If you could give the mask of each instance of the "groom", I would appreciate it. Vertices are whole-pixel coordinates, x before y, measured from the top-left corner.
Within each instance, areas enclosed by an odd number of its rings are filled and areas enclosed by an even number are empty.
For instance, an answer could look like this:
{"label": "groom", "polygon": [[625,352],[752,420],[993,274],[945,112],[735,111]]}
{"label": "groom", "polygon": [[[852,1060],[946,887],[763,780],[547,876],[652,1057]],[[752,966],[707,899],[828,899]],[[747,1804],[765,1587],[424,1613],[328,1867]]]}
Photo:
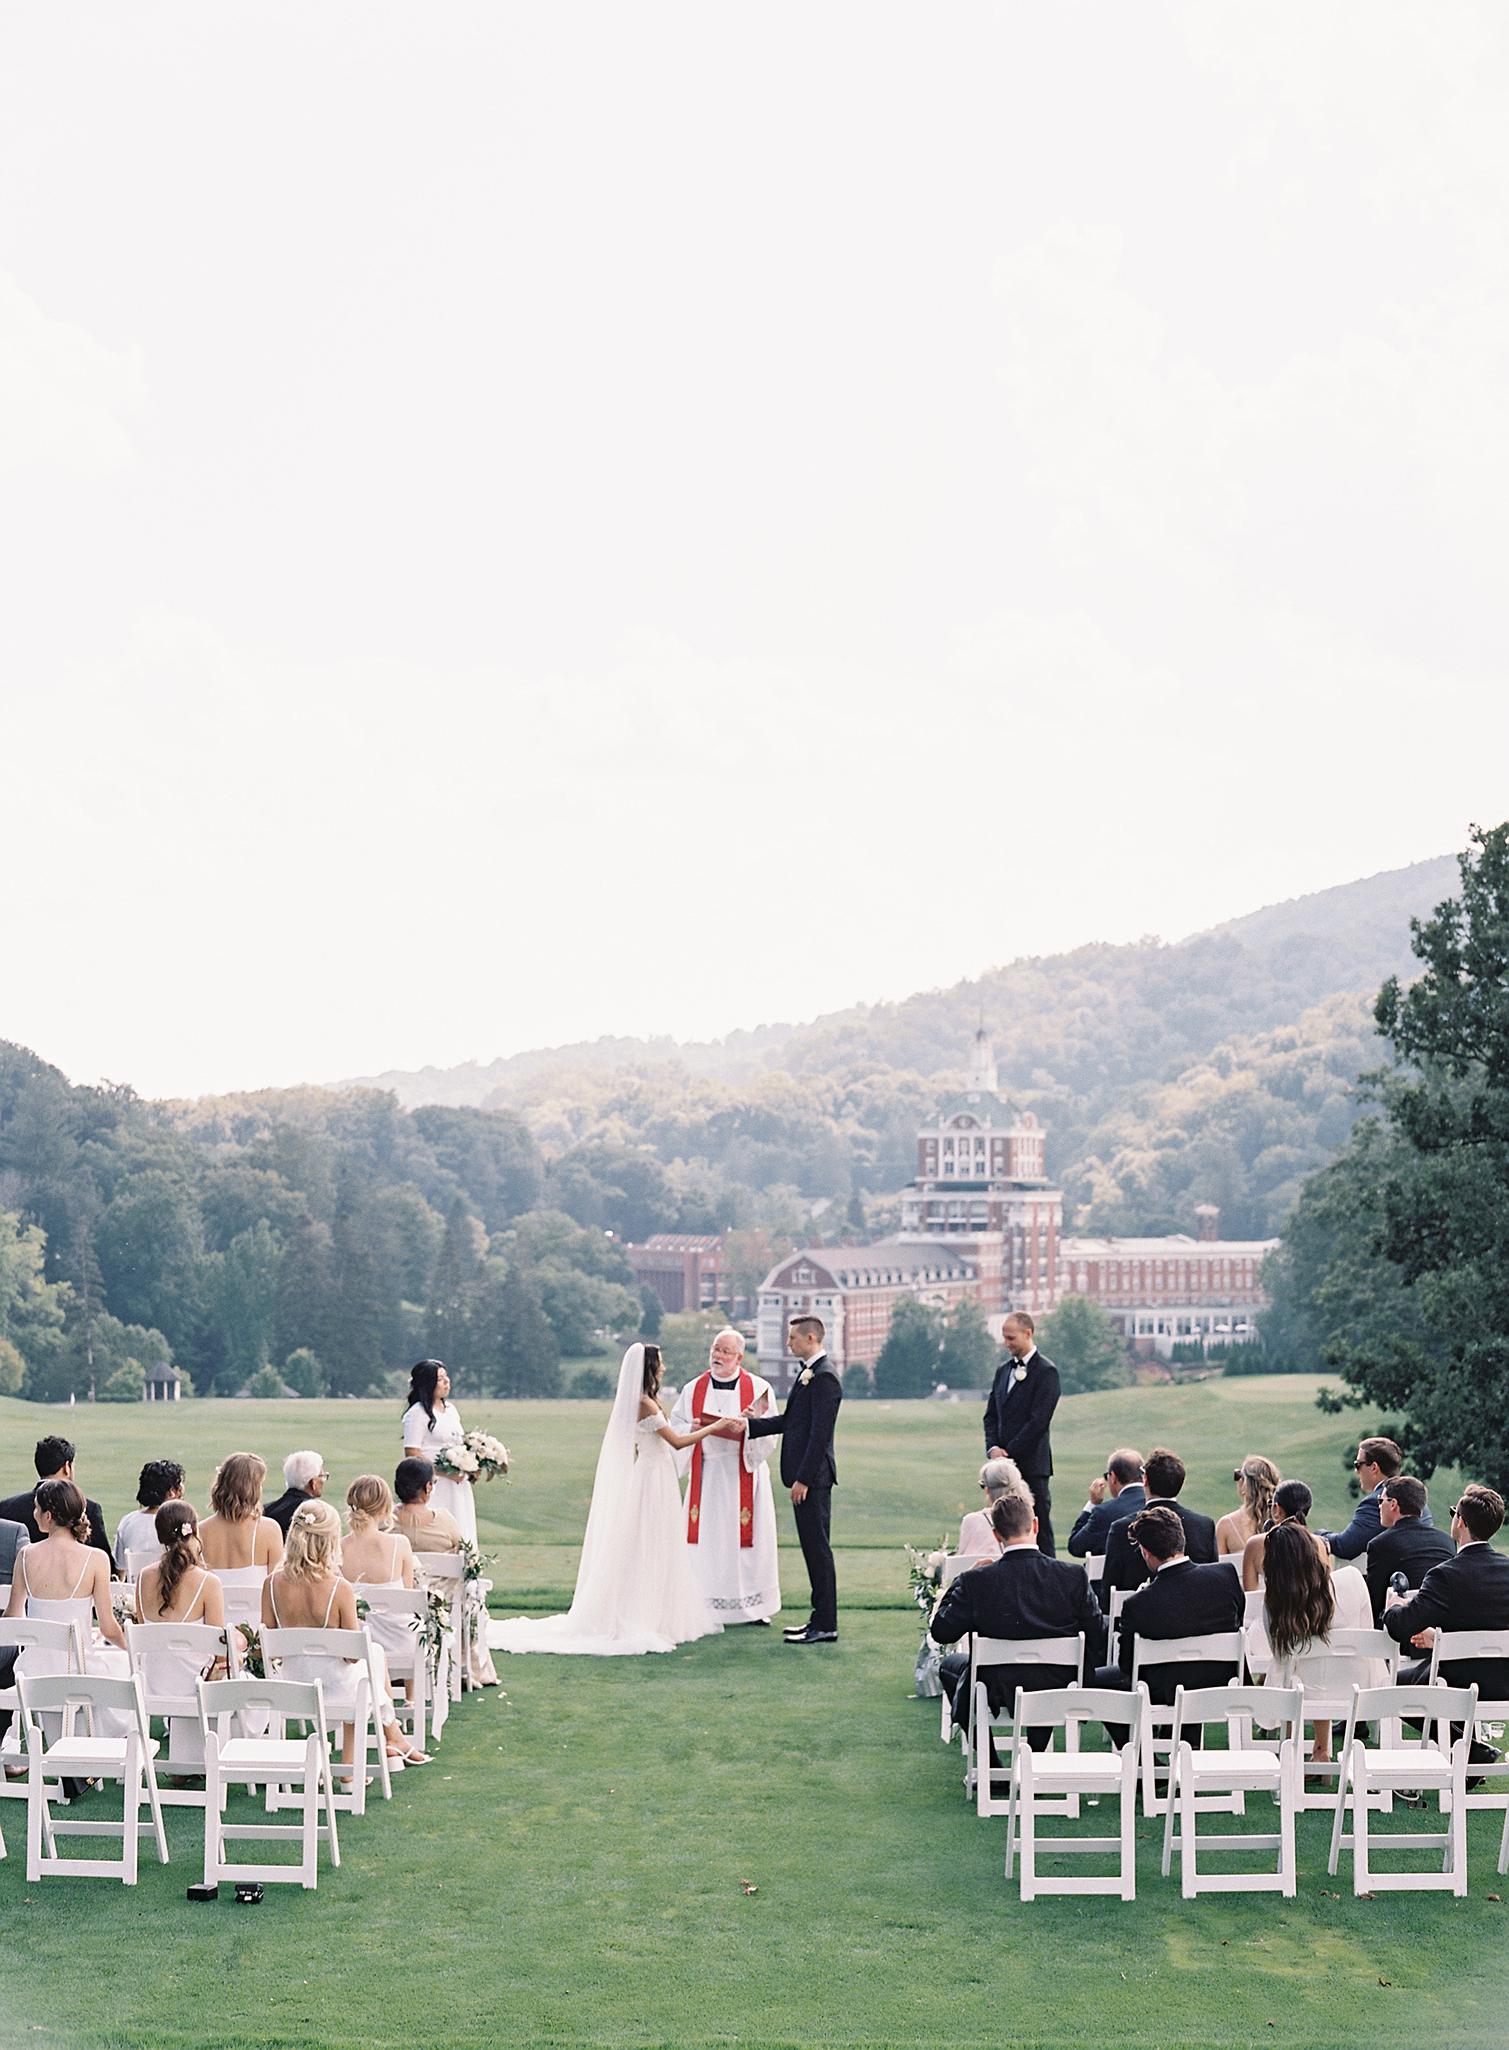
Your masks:
{"label": "groom", "polygon": [[816,1316],[801,1315],[791,1320],[787,1347],[801,1368],[782,1415],[744,1419],[750,1437],[782,1436],[781,1479],[789,1488],[811,1589],[811,1618],[806,1626],[786,1630],[786,1643],[800,1645],[837,1642],[836,1580],[830,1540],[831,1494],[837,1478],[833,1449],[834,1426],[842,1397],[841,1380],[823,1348],[826,1327]]}

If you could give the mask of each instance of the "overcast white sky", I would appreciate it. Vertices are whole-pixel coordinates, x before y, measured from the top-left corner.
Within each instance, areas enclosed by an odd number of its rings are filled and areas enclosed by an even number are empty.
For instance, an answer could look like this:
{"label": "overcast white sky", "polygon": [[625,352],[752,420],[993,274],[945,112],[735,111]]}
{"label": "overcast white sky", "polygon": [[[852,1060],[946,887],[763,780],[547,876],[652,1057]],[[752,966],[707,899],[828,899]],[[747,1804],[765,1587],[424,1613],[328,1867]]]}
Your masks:
{"label": "overcast white sky", "polygon": [[1496,5],[779,5],[200,6],[8,7],[0,17],[0,776],[9,909],[0,1027],[69,1071],[175,1094],[454,1061],[607,1032],[701,1035],[950,981],[1021,953],[1156,931],[1172,937],[1266,902],[1448,850],[1509,811],[1505,478],[1509,473],[1509,17]]}

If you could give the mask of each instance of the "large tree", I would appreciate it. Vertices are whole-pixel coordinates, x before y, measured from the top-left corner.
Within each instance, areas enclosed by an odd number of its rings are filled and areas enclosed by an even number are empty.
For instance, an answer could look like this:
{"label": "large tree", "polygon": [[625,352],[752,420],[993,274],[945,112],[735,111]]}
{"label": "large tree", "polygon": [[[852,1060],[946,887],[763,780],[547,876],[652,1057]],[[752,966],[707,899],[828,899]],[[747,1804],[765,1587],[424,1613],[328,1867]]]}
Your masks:
{"label": "large tree", "polygon": [[1125,1384],[1131,1377],[1124,1342],[1104,1309],[1088,1297],[1068,1294],[1045,1319],[1035,1335],[1042,1351],[1058,1367],[1063,1392],[1075,1393]]}
{"label": "large tree", "polygon": [[876,1396],[899,1398],[930,1396],[940,1379],[940,1360],[943,1337],[943,1316],[937,1308],[914,1297],[903,1297],[895,1306],[888,1332],[875,1365],[874,1380]]}

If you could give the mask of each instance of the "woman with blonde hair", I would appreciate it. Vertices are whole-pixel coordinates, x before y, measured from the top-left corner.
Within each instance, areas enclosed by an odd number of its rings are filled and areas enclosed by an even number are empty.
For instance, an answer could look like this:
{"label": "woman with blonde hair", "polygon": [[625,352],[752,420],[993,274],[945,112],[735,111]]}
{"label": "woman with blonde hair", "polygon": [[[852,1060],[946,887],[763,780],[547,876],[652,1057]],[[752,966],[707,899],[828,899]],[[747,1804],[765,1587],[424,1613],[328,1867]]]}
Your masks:
{"label": "woman with blonde hair", "polygon": [[[262,1595],[262,1626],[274,1628],[353,1630],[360,1628],[355,1587],[342,1575],[342,1543],[339,1517],[333,1506],[315,1497],[301,1504],[293,1514],[281,1566],[267,1576]],[[348,1661],[348,1683],[332,1682],[329,1663],[311,1660],[307,1671],[297,1655],[281,1662],[284,1678],[321,1680],[331,1719],[343,1719],[343,1760],[351,1764],[354,1752],[355,1662]],[[428,1755],[411,1746],[397,1725],[392,1708],[385,1657],[380,1646],[374,1645],[375,1682],[379,1697],[374,1703],[389,1759],[415,1765],[429,1763]]]}
{"label": "woman with blonde hair", "polygon": [[1232,1475],[1239,1497],[1239,1507],[1219,1519],[1216,1526],[1217,1557],[1241,1553],[1249,1540],[1263,1532],[1271,1519],[1274,1494],[1281,1480],[1278,1467],[1263,1455],[1248,1455]]}
{"label": "woman with blonde hair", "polygon": [[[393,1496],[381,1476],[359,1475],[347,1490],[349,1533],[342,1547],[342,1569],[346,1578],[358,1587],[412,1591],[421,1584],[410,1539],[393,1528]],[[391,1657],[396,1651],[404,1661],[414,1648],[414,1635],[408,1615],[389,1612],[374,1604],[368,1611],[366,1622],[370,1637]],[[446,1706],[436,1681],[436,1733],[445,1719]]]}
{"label": "woman with blonde hair", "polygon": [[219,1465],[210,1490],[211,1513],[199,1527],[199,1537],[206,1565],[217,1574],[259,1567],[265,1574],[277,1567],[283,1554],[283,1539],[277,1523],[262,1513],[262,1488],[267,1472],[266,1461],[254,1453],[232,1453]]}

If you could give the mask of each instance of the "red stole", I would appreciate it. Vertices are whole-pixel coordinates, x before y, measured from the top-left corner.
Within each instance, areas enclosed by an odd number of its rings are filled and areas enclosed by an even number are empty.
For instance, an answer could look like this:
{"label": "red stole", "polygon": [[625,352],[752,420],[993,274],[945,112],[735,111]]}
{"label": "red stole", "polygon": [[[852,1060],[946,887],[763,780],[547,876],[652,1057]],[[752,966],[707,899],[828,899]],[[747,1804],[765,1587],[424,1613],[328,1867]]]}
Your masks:
{"label": "red stole", "polygon": [[[699,1440],[692,1449],[688,1506],[687,1542],[694,1545],[699,1542],[703,1462],[703,1441]],[[739,1448],[740,1476],[740,1519],[739,1542],[741,1548],[753,1548],[753,1513],[754,1475],[748,1468],[742,1443]],[[713,1415],[703,1412],[712,1376],[707,1371],[695,1383],[691,1405],[694,1429],[715,1420]],[[738,1378],[738,1403],[741,1414],[753,1403],[753,1381],[747,1371],[741,1369]]]}

